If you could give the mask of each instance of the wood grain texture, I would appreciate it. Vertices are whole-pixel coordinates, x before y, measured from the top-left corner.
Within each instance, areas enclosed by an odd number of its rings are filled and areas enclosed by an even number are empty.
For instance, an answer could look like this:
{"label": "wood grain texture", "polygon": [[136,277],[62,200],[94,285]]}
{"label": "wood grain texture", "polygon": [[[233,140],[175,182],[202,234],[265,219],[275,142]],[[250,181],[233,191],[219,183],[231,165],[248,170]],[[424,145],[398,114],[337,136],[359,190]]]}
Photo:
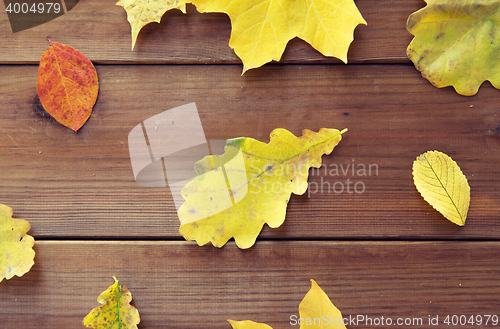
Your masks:
{"label": "wood grain texture", "polygon": [[[0,63],[38,63],[47,46],[46,35],[56,42],[66,44],[82,52],[95,63],[236,63],[242,63],[228,45],[231,29],[230,20],[226,14],[199,14],[193,5],[188,5],[187,16],[176,10],[167,12],[160,24],[152,23],[146,26],[140,33],[134,51],[131,51],[131,41],[130,26],[123,8],[115,5],[116,0],[93,1],[89,0],[80,0],[77,6],[59,18],[34,28],[12,34],[7,15],[0,4]],[[406,49],[412,37],[406,29],[406,21],[409,15],[425,5],[424,1],[396,0],[359,0],[355,2],[368,25],[359,26],[355,31],[355,39],[348,54],[348,60],[353,63],[358,62],[407,62]],[[326,62],[340,64],[340,60],[324,57],[301,39],[293,39],[289,45],[281,61],[287,63]]]}
{"label": "wood grain texture", "polygon": [[[43,241],[36,244],[36,263],[32,270],[21,278],[14,278],[0,285],[0,316],[3,328],[80,328],[83,317],[97,305],[97,296],[113,283],[113,275],[132,292],[134,306],[138,308],[141,318],[140,328],[231,328],[226,319],[244,320],[248,319],[269,324],[274,328],[286,328],[290,326],[290,315],[298,315],[298,305],[310,288],[310,279],[314,279],[341,311],[344,317],[363,315],[373,318],[422,318],[425,328],[430,316],[439,315],[441,322],[447,314],[468,315],[499,314],[500,306],[498,299],[500,267],[498,261],[499,243],[483,242],[261,242],[249,250],[241,251],[232,242],[222,249],[202,248],[182,242],[83,242]],[[362,323],[347,328],[362,328],[373,327]],[[449,328],[442,323],[435,328]],[[463,328],[478,328],[466,324]]]}
{"label": "wood grain texture", "polygon": [[[36,97],[36,66],[0,66],[0,105],[0,159],[0,200],[13,208],[16,216],[30,220],[34,237],[94,237],[179,238],[176,211],[168,189],[140,187],[134,180],[128,147],[128,135],[132,128],[149,117],[180,105],[196,102],[207,140],[220,140],[244,136],[268,142],[272,130],[281,126],[300,136],[305,128],[317,131],[322,127],[350,129],[331,155],[323,157],[324,168],[310,172],[310,190],[301,196],[292,196],[284,225],[276,230],[265,229],[260,238],[269,239],[309,238],[498,239],[500,235],[498,216],[500,212],[500,166],[500,118],[497,107],[500,93],[486,83],[475,97],[469,98],[457,95],[451,88],[435,89],[411,65],[270,65],[241,76],[239,65],[145,65],[97,65],[101,87],[98,100],[90,119],[77,134],[68,129],[35,114],[33,102]],[[421,198],[414,186],[411,173],[412,163],[418,155],[429,150],[438,150],[452,156],[469,180],[472,199],[466,226],[461,228],[447,221]],[[366,172],[358,172],[364,165]]]}

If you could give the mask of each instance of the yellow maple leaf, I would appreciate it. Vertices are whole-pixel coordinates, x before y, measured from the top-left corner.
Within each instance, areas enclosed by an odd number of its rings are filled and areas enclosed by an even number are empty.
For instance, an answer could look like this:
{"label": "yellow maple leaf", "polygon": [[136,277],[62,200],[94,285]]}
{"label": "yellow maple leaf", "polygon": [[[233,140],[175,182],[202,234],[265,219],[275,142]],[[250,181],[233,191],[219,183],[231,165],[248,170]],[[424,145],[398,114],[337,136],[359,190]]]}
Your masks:
{"label": "yellow maple leaf", "polygon": [[[302,301],[299,306],[299,319],[290,317],[291,321],[295,321],[295,324],[300,324],[300,329],[346,329],[341,312],[336,308],[327,295],[317,284],[314,280],[311,280],[312,284],[311,288]],[[228,320],[234,329],[273,329],[266,324],[254,322],[249,320],[241,321]]]}
{"label": "yellow maple leaf", "polygon": [[32,248],[35,242],[33,237],[26,234],[30,228],[29,222],[25,220],[12,218],[13,212],[12,208],[0,204],[0,282],[5,278],[10,279],[15,275],[20,277],[30,270],[34,263],[35,252]]}
{"label": "yellow maple leaf", "polygon": [[115,283],[106,290],[100,294],[97,300],[102,305],[93,309],[83,320],[84,327],[99,329],[111,328],[138,329],[137,325],[140,321],[139,311],[134,307],[130,305],[132,298],[130,291],[124,286],[123,287],[119,286],[118,281],[114,276]]}
{"label": "yellow maple leaf", "polygon": [[304,194],[308,186],[308,171],[311,166],[321,167],[321,155],[331,153],[333,149],[340,141],[342,132],[335,129],[322,129],[317,133],[304,129],[302,137],[297,137],[285,129],[276,129],[271,134],[269,145],[251,138],[240,138],[227,140],[225,152],[222,156],[208,156],[198,162],[195,168],[199,176],[187,184],[180,193],[186,201],[178,210],[178,215],[181,222],[180,233],[188,240],[196,240],[200,246],[210,242],[217,247],[221,247],[233,236],[239,248],[248,248],[252,246],[265,223],[274,229],[283,223],[288,202],[292,193]]}
{"label": "yellow maple leaf", "polygon": [[146,25],[152,22],[160,23],[161,19],[165,12],[171,9],[178,9],[185,13],[186,13],[185,5],[185,1],[181,0],[120,0],[115,4],[123,7],[127,13],[127,18],[131,26],[132,40],[132,50],[134,47],[140,30]]}
{"label": "yellow maple leaf", "polygon": [[414,184],[424,199],[426,201],[446,218],[457,225],[463,226],[465,223],[470,201],[470,187],[465,176],[454,160],[445,154],[437,151],[429,151],[417,157],[413,164],[413,170]]}
{"label": "yellow maple leaf", "polygon": [[415,36],[408,47],[407,54],[424,77],[437,87],[453,86],[458,94],[469,96],[476,94],[480,86],[485,80],[489,80],[495,88],[500,88],[500,67],[498,63],[498,54],[500,50],[500,43],[496,31],[500,26],[500,1],[482,0],[468,1],[446,0],[426,0],[427,6],[412,14],[407,21],[407,30]]}
{"label": "yellow maple leaf", "polygon": [[152,10],[153,2],[149,0],[121,0],[117,4],[123,6],[127,12],[128,19],[131,24],[134,44],[138,32],[144,25],[154,21],[158,22],[165,11],[170,9],[177,8],[184,11],[185,3],[193,3],[201,13],[216,12],[225,13],[230,17],[232,28],[229,46],[233,48],[244,64],[243,73],[250,69],[259,67],[272,60],[279,61],[289,41],[296,37],[303,39],[324,55],[336,57],[347,63],[347,53],[349,46],[353,40],[353,32],[357,25],[366,23],[352,0],[297,0],[293,1],[283,0],[175,0],[180,2],[165,5],[166,0],[154,2],[156,10]]}

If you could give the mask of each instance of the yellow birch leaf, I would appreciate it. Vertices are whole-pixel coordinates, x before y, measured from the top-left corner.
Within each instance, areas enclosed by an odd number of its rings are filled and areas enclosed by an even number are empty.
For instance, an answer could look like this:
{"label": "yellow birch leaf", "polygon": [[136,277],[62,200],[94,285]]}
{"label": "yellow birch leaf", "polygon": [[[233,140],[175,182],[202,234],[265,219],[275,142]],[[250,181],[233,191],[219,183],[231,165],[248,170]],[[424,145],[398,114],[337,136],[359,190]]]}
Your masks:
{"label": "yellow birch leaf", "polygon": [[[335,307],[326,294],[317,284],[314,280],[311,280],[312,286],[310,290],[299,305],[300,329],[346,329],[341,312]],[[271,327],[263,323],[259,323],[248,320],[240,321],[228,320],[234,329],[272,329]],[[295,320],[299,323],[299,319]]]}
{"label": "yellow birch leaf", "polygon": [[115,4],[123,7],[127,13],[127,18],[131,26],[132,40],[132,51],[134,47],[140,30],[146,25],[152,22],[160,23],[161,19],[165,12],[171,9],[178,9],[185,13],[186,13],[185,4],[185,0],[120,0]]}
{"label": "yellow birch leaf", "polygon": [[437,151],[429,151],[417,157],[413,164],[413,172],[414,184],[424,199],[426,201],[446,218],[452,222],[461,226],[465,225],[468,210],[470,201],[470,189],[467,179],[455,161],[445,154]]}
{"label": "yellow birch leaf", "polygon": [[225,13],[230,17],[232,28],[229,44],[244,64],[243,73],[250,69],[259,67],[273,60],[279,61],[289,41],[296,37],[303,39],[325,56],[337,57],[347,64],[347,55],[348,49],[353,39],[353,32],[357,25],[366,23],[357,8],[353,0],[298,0],[294,1],[282,0],[178,0],[179,4],[174,4],[162,11],[158,10],[154,20],[148,15],[143,15],[143,20],[139,19],[137,14],[130,9],[136,7],[149,8],[153,5],[151,0],[126,0],[129,5],[125,6],[125,0],[121,0],[117,4],[125,8],[132,26],[133,34],[133,44],[140,28],[149,22],[158,21],[165,11],[174,8],[184,8],[185,3],[193,3],[201,13],[215,12]]}
{"label": "yellow birch leaf", "polygon": [[[299,305],[299,310],[300,318],[306,319],[303,325],[301,325],[300,329],[335,329],[346,328],[343,322],[343,318],[341,313],[330,300],[326,294],[317,284],[314,280],[311,280],[312,286],[310,290]],[[321,319],[321,321],[317,321],[313,319]]]}
{"label": "yellow birch leaf", "polygon": [[425,78],[438,88],[449,86],[453,86],[458,94],[469,96],[476,94],[480,86],[485,80],[489,80],[495,88],[500,88],[500,66],[499,62],[500,44],[498,33],[500,26],[500,0],[426,0],[427,6],[410,15],[407,24],[408,31],[415,36],[407,49],[408,56]]}
{"label": "yellow birch leaf", "polygon": [[16,274],[19,278],[30,270],[34,263],[35,252],[32,248],[35,242],[33,237],[26,234],[30,228],[29,222],[25,220],[12,218],[13,212],[12,208],[0,204],[0,282],[5,278],[10,279]]}
{"label": "yellow birch leaf", "polygon": [[181,222],[180,233],[188,240],[196,240],[200,246],[210,242],[217,247],[222,247],[232,236],[240,248],[252,247],[265,222],[272,228],[279,227],[284,221],[288,202],[292,193],[304,194],[308,186],[308,171],[311,166],[318,168],[321,166],[321,156],[332,152],[333,148],[340,142],[343,131],[322,128],[318,133],[304,129],[302,137],[297,137],[285,129],[276,129],[271,133],[269,145],[251,138],[240,138],[227,140],[225,152],[222,156],[208,156],[198,162],[195,167],[199,176],[187,184],[181,192],[185,201],[177,212]]}
{"label": "yellow birch leaf", "polygon": [[115,283],[102,293],[99,296],[97,300],[102,306],[96,307],[84,318],[83,323],[85,327],[97,329],[112,329],[116,328],[131,329],[138,329],[137,325],[140,321],[139,311],[134,307],[130,305],[132,298],[130,291],[124,286],[119,286],[118,281],[114,276]]}

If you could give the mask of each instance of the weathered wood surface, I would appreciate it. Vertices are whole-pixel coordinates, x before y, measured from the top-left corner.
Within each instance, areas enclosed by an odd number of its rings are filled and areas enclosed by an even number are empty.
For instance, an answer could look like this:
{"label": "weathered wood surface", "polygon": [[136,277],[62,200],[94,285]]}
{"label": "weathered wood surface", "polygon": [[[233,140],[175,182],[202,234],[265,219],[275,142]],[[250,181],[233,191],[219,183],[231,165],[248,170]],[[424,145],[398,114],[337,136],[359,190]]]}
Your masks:
{"label": "weathered wood surface", "polygon": [[[69,45],[83,52],[93,61],[99,63],[122,62],[173,63],[242,63],[228,45],[231,29],[229,17],[225,14],[199,14],[193,5],[188,5],[188,14],[184,15],[178,10],[173,10],[166,13],[160,24],[152,23],[146,26],[140,33],[134,51],[131,50],[131,41],[130,26],[123,8],[115,5],[116,0],[93,1],[89,0],[80,0],[77,6],[63,16],[37,27],[13,34],[6,14],[2,9],[0,19],[0,63],[38,63],[44,50],[49,47],[45,36],[51,37],[53,41]],[[400,61],[408,62],[405,49],[413,36],[406,30],[406,21],[409,15],[425,5],[425,1],[395,0],[357,0],[356,5],[369,25],[360,25],[355,31],[355,41],[349,51],[348,58],[349,62]],[[300,39],[295,38],[288,47],[283,57],[283,62],[291,63],[320,62],[340,63],[338,59],[326,58]]]}
{"label": "weathered wood surface", "polygon": [[[131,290],[142,320],[139,328],[231,328],[225,319],[248,319],[267,323],[276,329],[290,327],[290,315],[298,315],[298,305],[310,287],[310,279],[315,279],[345,316],[365,315],[374,318],[422,318],[422,325],[376,327],[428,327],[428,317],[439,316],[439,329],[447,315],[499,315],[500,161],[500,92],[486,82],[475,97],[458,96],[452,88],[436,89],[423,79],[406,56],[406,48],[412,37],[405,28],[408,15],[426,5],[423,0],[359,0],[355,2],[369,25],[357,27],[346,66],[336,59],[325,58],[300,39],[291,40],[280,64],[269,64],[241,75],[242,65],[228,45],[231,27],[226,14],[200,14],[190,5],[186,16],[177,10],[167,13],[160,24],[151,23],[140,33],[135,51],[131,51],[130,27],[124,10],[112,0],[98,1],[82,0],[70,13],[41,26],[13,34],[2,6],[0,14],[0,203],[13,207],[15,217],[30,220],[32,235],[37,239],[35,265],[25,276],[0,283],[0,328],[82,328],[81,320],[97,304],[96,297],[112,283],[113,274]],[[349,129],[331,155],[322,157],[328,171],[311,171],[309,191],[290,200],[284,224],[276,230],[265,227],[252,249],[238,250],[233,241],[221,249],[185,242],[178,232],[179,223],[169,189],[140,187],[134,180],[128,146],[128,133],[140,122],[166,110],[195,101],[207,140],[218,140],[246,136],[267,142],[272,129],[283,127],[300,136],[304,128],[316,131],[323,127]],[[48,46],[45,36],[79,49],[96,64],[101,90],[91,118],[78,133],[40,116],[36,110],[36,80],[39,58]],[[411,170],[413,159],[427,150],[440,150],[455,159],[469,180],[472,198],[466,226],[452,225],[423,200],[413,185]],[[347,328],[375,327],[360,323]],[[366,167],[364,175],[356,169]]]}
{"label": "weathered wood surface", "polygon": [[[290,328],[290,315],[298,315],[298,305],[310,288],[310,279],[314,279],[346,317],[365,316],[378,319],[421,318],[424,325],[382,326],[367,326],[364,322],[346,326],[350,328],[396,327],[401,328],[429,328],[428,319],[439,315],[440,323],[434,328],[450,328],[443,323],[446,315],[499,315],[500,273],[498,262],[499,244],[489,242],[261,242],[249,250],[241,251],[232,242],[222,249],[192,246],[184,242],[84,242],[45,241],[37,243],[37,264],[25,276],[0,284],[0,316],[3,328],[82,328],[81,321],[90,310],[98,305],[97,296],[113,283],[113,275],[132,292],[133,304],[139,309],[141,316],[140,328],[231,328],[226,319],[243,320],[248,319],[269,324],[274,328]],[[460,328],[494,327],[465,325]]]}
{"label": "weathered wood surface", "polygon": [[[0,70],[2,76],[0,102],[3,108],[0,114],[0,161],[1,200],[15,209],[16,216],[30,220],[35,237],[178,237],[178,218],[168,189],[140,187],[134,180],[128,146],[128,135],[132,128],[151,116],[180,105],[196,101],[207,140],[218,140],[246,136],[268,142],[271,130],[281,126],[300,136],[304,127],[318,132],[321,127],[349,128],[344,138],[331,155],[323,158],[325,168],[311,172],[309,191],[304,195],[291,197],[285,225],[278,229],[264,231],[263,238],[398,238],[490,239],[499,237],[500,192],[498,188],[500,177],[500,119],[496,105],[500,100],[499,91],[485,85],[476,97],[468,98],[458,95],[450,88],[439,90],[428,84],[411,65],[358,65],[269,66],[240,75],[238,66],[150,66],[119,66],[105,65],[97,67],[101,84],[99,97],[89,122],[77,133],[34,114],[33,101],[36,96],[36,66],[2,66]],[[421,153],[435,149],[447,153],[456,160],[470,181],[472,198],[467,226],[460,228],[445,220],[424,201],[414,187],[411,169],[413,160]]]}

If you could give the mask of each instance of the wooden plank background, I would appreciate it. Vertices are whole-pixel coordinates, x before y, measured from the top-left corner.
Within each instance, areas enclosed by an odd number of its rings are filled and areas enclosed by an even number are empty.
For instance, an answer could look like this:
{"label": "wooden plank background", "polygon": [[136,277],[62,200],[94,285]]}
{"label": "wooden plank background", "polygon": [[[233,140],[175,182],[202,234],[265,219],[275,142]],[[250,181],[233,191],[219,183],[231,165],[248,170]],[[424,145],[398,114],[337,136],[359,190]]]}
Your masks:
{"label": "wooden plank background", "polygon": [[[346,66],[336,59],[325,58],[300,39],[291,40],[280,64],[269,64],[241,75],[242,65],[228,45],[231,26],[226,14],[200,14],[190,5],[187,16],[176,10],[166,14],[160,24],[152,23],[141,30],[135,50],[131,51],[130,27],[124,10],[112,1],[81,0],[73,10],[51,22],[13,34],[3,7],[0,3],[0,202],[13,208],[15,217],[30,220],[32,234],[37,239],[35,265],[24,277],[0,282],[0,328],[82,328],[81,320],[96,304],[97,295],[113,283],[113,274],[130,289],[142,319],[139,328],[231,328],[226,319],[263,321],[276,329],[290,327],[290,315],[298,314],[298,306],[314,278],[345,316],[422,318],[428,328],[428,316],[440,316],[439,328],[449,327],[442,323],[446,315],[500,315],[500,190],[500,92],[486,82],[475,97],[458,96],[451,87],[438,89],[423,79],[404,53],[412,37],[406,30],[407,16],[425,5],[424,1],[408,0],[355,1],[369,25],[357,27]],[[178,233],[179,223],[169,189],[140,187],[134,180],[128,148],[128,134],[133,127],[157,113],[195,101],[208,141],[245,136],[268,142],[271,131],[281,126],[300,136],[303,129],[318,130],[323,127],[349,129],[331,155],[322,157],[325,166],[371,165],[378,169],[365,177],[351,171],[337,175],[311,170],[309,192],[290,199],[285,222],[278,230],[265,227],[253,248],[241,251],[232,242],[220,249],[185,241]],[[95,63],[100,81],[100,94],[91,118],[77,134],[40,115],[36,91],[37,63],[48,45],[45,36],[79,49]],[[465,228],[448,222],[422,199],[412,183],[411,164],[420,153],[435,149],[447,153],[459,163],[471,186],[471,204]],[[347,192],[347,180],[363,189],[362,193]],[[336,182],[346,188],[342,193],[331,188]],[[370,328],[364,322],[347,328]],[[486,327],[468,324],[464,328]]]}

